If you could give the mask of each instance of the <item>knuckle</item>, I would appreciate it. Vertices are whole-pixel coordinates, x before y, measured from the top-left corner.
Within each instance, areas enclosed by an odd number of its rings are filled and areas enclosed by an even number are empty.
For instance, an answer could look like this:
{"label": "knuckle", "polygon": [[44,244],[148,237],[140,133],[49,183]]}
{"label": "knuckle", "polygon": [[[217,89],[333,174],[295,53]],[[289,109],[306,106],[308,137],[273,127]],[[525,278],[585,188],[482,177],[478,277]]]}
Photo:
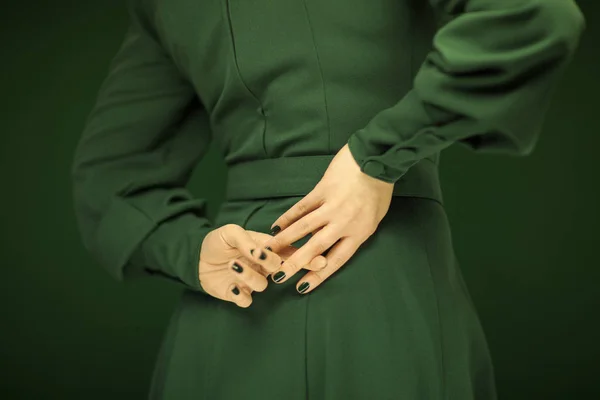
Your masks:
{"label": "knuckle", "polygon": [[299,224],[299,227],[302,232],[306,232],[310,231],[310,226],[309,222],[305,220],[301,220]]}
{"label": "knuckle", "polygon": [[323,282],[327,277],[327,276],[326,272],[321,270],[322,271],[314,271],[313,275],[315,283],[313,286],[315,287],[319,284]]}
{"label": "knuckle", "polygon": [[343,234],[343,229],[337,226],[331,226],[325,231],[319,237],[322,242],[335,243]]}
{"label": "knuckle", "polygon": [[[283,243],[282,242],[281,237],[283,236],[273,236],[273,237],[269,239],[268,246],[275,250],[276,252],[277,250],[277,249],[281,248]],[[258,261],[260,262],[264,261],[259,259]]]}
{"label": "knuckle", "polygon": [[281,216],[278,220],[276,224],[282,227],[285,226],[289,226],[292,221],[290,216],[289,213],[285,213],[285,214]]}
{"label": "knuckle", "polygon": [[300,213],[306,213],[308,210],[308,205],[303,201],[299,201],[301,202],[297,203],[296,208]]}
{"label": "knuckle", "polygon": [[279,221],[278,225],[282,227],[282,229],[285,225],[286,227],[293,223],[294,221],[292,217],[292,213],[289,211],[287,211],[287,212],[280,217],[279,216]]}
{"label": "knuckle", "polygon": [[298,270],[298,267],[296,262],[294,261],[289,261],[289,260],[285,262],[287,269],[290,271],[294,271]]}
{"label": "knuckle", "polygon": [[333,268],[338,268],[345,262],[344,257],[340,256],[334,256],[331,261],[331,266],[332,264]]}
{"label": "knuckle", "polygon": [[361,222],[361,223],[354,225],[354,228],[355,232],[369,236],[373,234],[377,226],[377,225],[372,222]]}
{"label": "knuckle", "polygon": [[270,246],[274,248],[279,248],[283,247],[283,243],[282,238],[284,236],[275,236],[270,239]]}
{"label": "knuckle", "polygon": [[316,254],[319,255],[326,251],[326,246],[324,242],[320,240],[319,240],[314,243],[314,249]]}
{"label": "knuckle", "polygon": [[232,223],[228,223],[221,228],[223,229],[232,232],[232,233],[237,232],[238,232],[241,227],[238,225]]}

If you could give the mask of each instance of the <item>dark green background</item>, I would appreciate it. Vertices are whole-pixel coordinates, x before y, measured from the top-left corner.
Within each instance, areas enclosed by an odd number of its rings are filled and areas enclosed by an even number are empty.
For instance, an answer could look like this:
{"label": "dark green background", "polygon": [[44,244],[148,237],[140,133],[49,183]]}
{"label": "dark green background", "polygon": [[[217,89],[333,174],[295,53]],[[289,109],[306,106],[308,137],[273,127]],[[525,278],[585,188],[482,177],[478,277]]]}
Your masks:
{"label": "dark green background", "polygon": [[[39,1],[3,3],[1,32],[2,72],[2,141],[0,145],[2,294],[0,304],[1,398],[48,399],[144,398],[161,337],[180,288],[159,277],[127,285],[116,283],[85,253],[76,230],[70,195],[69,168],[74,147],[108,65],[121,40],[127,21],[124,2],[116,0],[91,2]],[[442,175],[448,213],[452,222],[455,247],[488,337],[495,361],[500,399],[600,399],[600,339],[598,235],[600,195],[597,159],[600,142],[600,51],[597,46],[600,38],[600,3],[591,0],[579,2],[589,23],[581,47],[556,96],[537,149],[527,158],[476,155],[457,145],[443,152]],[[215,150],[199,165],[191,186],[195,194],[208,198],[212,217],[223,196],[225,169]]]}

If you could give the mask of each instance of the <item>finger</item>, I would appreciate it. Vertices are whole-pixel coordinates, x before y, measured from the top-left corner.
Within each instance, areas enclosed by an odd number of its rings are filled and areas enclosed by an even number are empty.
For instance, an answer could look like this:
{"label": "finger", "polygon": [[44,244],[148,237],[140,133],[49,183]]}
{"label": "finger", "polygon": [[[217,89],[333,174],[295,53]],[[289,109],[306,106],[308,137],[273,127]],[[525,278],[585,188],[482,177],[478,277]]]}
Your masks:
{"label": "finger", "polygon": [[260,274],[265,277],[268,277],[270,273],[270,272],[266,270],[259,264],[255,263],[250,260],[249,260],[244,257],[242,259],[250,265],[250,267]]}
{"label": "finger", "polygon": [[268,246],[264,248],[258,248],[252,252],[252,262],[260,265],[267,275],[279,269],[282,262],[281,257],[276,253],[272,251]]}
{"label": "finger", "polygon": [[326,256],[327,264],[321,271],[310,271],[297,283],[296,288],[299,293],[304,294],[311,292],[334,273],[340,269],[352,256],[360,246],[352,239],[347,237],[340,240],[333,246]]}
{"label": "finger", "polygon": [[237,249],[242,255],[251,260],[254,260],[252,253],[258,246],[248,231],[238,225],[230,224],[224,227],[220,231],[221,236],[223,241],[233,248]]}
{"label": "finger", "polygon": [[327,261],[324,256],[319,255],[311,260],[309,264],[305,265],[300,268],[294,268],[291,270],[287,267],[272,274],[271,275],[271,279],[276,283],[282,283],[286,281],[302,268],[312,271],[320,271],[327,266]]}
{"label": "finger", "polygon": [[297,202],[283,214],[278,218],[275,221],[271,226],[271,234],[274,235],[280,231],[287,228],[299,219],[319,207],[323,203],[323,198],[320,191],[314,189]]}
{"label": "finger", "polygon": [[324,229],[321,230],[299,249],[288,259],[284,261],[278,271],[272,273],[272,279],[277,283],[283,283],[293,276],[298,271],[306,266],[310,265],[312,260],[322,254],[339,240],[340,234],[328,224]]}
{"label": "finger", "polygon": [[249,288],[254,291],[261,292],[265,290],[268,284],[266,277],[252,268],[246,263],[239,259],[230,261],[230,272],[234,279],[238,280]]}
{"label": "finger", "polygon": [[284,247],[289,245],[303,238],[309,234],[322,227],[327,223],[326,214],[323,210],[323,208],[319,208],[318,210],[314,211],[309,214],[304,216],[300,219],[267,241],[266,245],[272,248],[276,252],[277,252]]}
{"label": "finger", "polygon": [[286,253],[294,252],[296,248],[292,246],[287,246],[282,250],[278,252],[274,252],[272,248],[268,245],[267,241],[273,237],[268,234],[251,230],[247,230],[247,232],[258,246],[257,247],[257,251],[252,251],[252,258],[251,260],[254,265],[260,265],[261,272],[266,276],[278,269],[284,258]]}
{"label": "finger", "polygon": [[270,235],[252,231],[248,231],[238,225],[231,224],[226,226],[222,233],[222,238],[230,247],[234,248],[238,251],[253,264],[253,268],[258,270],[263,276],[267,276],[272,272],[277,269],[281,263],[281,258],[275,253],[260,248],[259,243],[264,241],[261,237],[271,238]]}
{"label": "finger", "polygon": [[305,269],[313,271],[319,271],[326,267],[327,263],[326,257],[320,255],[316,257],[310,262],[311,263],[307,265],[303,268]]}
{"label": "finger", "polygon": [[226,297],[228,300],[233,302],[240,307],[245,308],[249,307],[252,302],[252,298],[250,294],[247,290],[236,283],[233,283],[228,287]]}
{"label": "finger", "polygon": [[275,254],[279,255],[282,261],[286,260],[294,254],[298,249],[297,247],[290,245],[280,250]]}
{"label": "finger", "polygon": [[[286,260],[294,254],[298,249],[296,246],[288,245],[280,249],[275,253],[268,245],[267,247],[268,242],[273,236],[265,233],[249,230],[247,231],[255,242],[262,248],[265,248],[270,251],[279,257],[274,259],[278,261],[275,262],[277,270],[283,260]],[[321,258],[317,257],[317,264],[313,267],[319,269],[320,267],[318,260]],[[312,233],[314,234],[323,228],[319,227]],[[323,264],[326,262],[323,258]],[[269,258],[270,253],[267,253]]]}
{"label": "finger", "polygon": [[[320,270],[324,268],[327,262],[325,256],[319,255],[312,260],[310,264],[304,267],[305,269],[312,270]],[[288,260],[294,253],[300,249],[293,246],[288,246],[279,252],[279,256],[280,256],[282,260]]]}
{"label": "finger", "polygon": [[269,258],[271,253],[274,254],[274,260],[278,261],[273,263],[277,265],[277,270],[282,261],[290,257],[297,249],[296,247],[289,245],[275,252],[267,245],[268,240],[270,240],[273,236],[263,233],[249,230],[248,231],[253,239],[259,246],[257,247],[263,248],[269,251],[267,254],[267,259]]}
{"label": "finger", "polygon": [[[302,266],[301,269],[304,269],[312,271],[320,271],[326,267],[327,261],[325,257],[320,255],[313,259],[307,264]],[[271,274],[272,280],[277,283],[282,283],[287,280],[292,276],[300,270],[298,269],[288,273],[284,270],[277,271]],[[283,273],[284,275],[280,274]]]}

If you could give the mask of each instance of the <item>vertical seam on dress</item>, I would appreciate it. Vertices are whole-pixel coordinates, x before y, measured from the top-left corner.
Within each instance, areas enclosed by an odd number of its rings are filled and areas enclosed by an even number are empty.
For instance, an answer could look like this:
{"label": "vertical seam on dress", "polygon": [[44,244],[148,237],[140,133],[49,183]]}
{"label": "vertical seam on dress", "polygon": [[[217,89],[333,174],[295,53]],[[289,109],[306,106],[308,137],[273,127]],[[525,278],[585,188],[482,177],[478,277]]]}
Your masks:
{"label": "vertical seam on dress", "polygon": [[442,322],[440,312],[440,302],[439,297],[436,291],[436,287],[434,282],[432,269],[429,254],[429,248],[428,239],[427,235],[421,235],[422,239],[425,246],[425,252],[428,268],[428,274],[431,282],[436,304],[436,314],[439,332],[438,333],[440,355],[440,359],[441,377],[442,398],[447,399],[446,378],[446,373],[444,352],[443,335]]}
{"label": "vertical seam on dress", "polygon": [[308,8],[305,0],[303,0],[303,3],[310,32],[317,62],[317,64],[321,80],[323,91],[323,97],[326,119],[327,130],[328,134],[328,138],[327,153],[331,153],[331,130],[327,99],[325,84],[324,76],[323,71],[315,38],[314,31],[310,18]]}
{"label": "vertical seam on dress", "polygon": [[266,157],[269,157],[266,148],[266,142],[265,138],[266,132],[266,117],[263,105],[261,101],[249,87],[244,80],[241,74],[239,66],[237,57],[235,40],[233,28],[231,20],[230,5],[229,0],[225,0],[223,4],[224,4],[224,8],[227,26],[229,31],[233,58],[234,63],[235,67],[235,72],[242,86],[258,104],[260,109],[260,112],[263,118],[263,130],[261,135],[262,145],[262,149]]}

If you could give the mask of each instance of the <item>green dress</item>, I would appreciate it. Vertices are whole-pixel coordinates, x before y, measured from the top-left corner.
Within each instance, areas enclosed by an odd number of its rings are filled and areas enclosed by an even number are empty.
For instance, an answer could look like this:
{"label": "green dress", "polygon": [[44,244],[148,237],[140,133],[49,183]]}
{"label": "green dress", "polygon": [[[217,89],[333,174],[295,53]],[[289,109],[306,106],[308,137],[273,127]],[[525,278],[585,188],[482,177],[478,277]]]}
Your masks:
{"label": "green dress", "polygon": [[[150,399],[318,399],[496,399],[492,364],[482,329],[458,268],[439,184],[438,169],[440,151],[457,142],[476,152],[527,155],[534,148],[552,92],[573,55],[586,22],[573,0],[164,0],[131,1],[131,26],[112,63],[75,152],[72,170],[75,208],[84,245],[117,280],[154,276],[174,280],[184,289],[165,336],[150,388]],[[363,173],[396,184],[391,207],[377,230],[346,265],[314,292],[300,296],[294,287],[301,274],[281,285],[271,283],[265,292],[255,294],[251,308],[242,309],[204,293],[196,274],[200,245],[207,232],[229,222],[267,233],[273,221],[315,186],[333,156],[346,142]],[[218,145],[228,167],[227,195],[214,222],[207,219],[204,200],[193,197],[185,187],[192,172],[213,139]]]}

